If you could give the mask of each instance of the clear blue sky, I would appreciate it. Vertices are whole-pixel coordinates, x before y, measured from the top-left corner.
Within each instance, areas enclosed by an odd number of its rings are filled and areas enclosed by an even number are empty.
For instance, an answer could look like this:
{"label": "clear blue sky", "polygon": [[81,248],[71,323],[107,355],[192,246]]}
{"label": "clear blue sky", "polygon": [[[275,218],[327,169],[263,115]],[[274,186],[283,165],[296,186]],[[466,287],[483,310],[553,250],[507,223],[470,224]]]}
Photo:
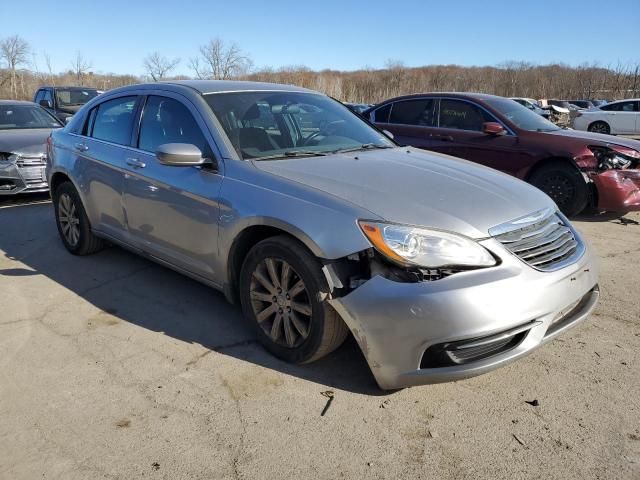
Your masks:
{"label": "clear blue sky", "polygon": [[388,59],[400,60],[410,66],[434,64],[493,65],[509,60],[522,60],[535,63],[565,62],[574,66],[588,61],[608,64],[640,62],[640,0],[601,1],[581,0],[532,1],[516,0],[457,1],[347,0],[237,0],[215,1],[187,0],[109,0],[98,2],[91,0],[0,0],[0,37],[18,33],[28,41],[37,55],[39,67],[44,70],[43,52],[49,53],[55,71],[68,69],[77,49],[92,62],[94,71],[143,74],[142,59],[150,52],[156,50],[169,57],[181,57],[183,61],[174,73],[190,74],[187,59],[196,54],[199,45],[216,36],[236,43],[252,58],[256,67],[302,65],[315,69],[354,70],[365,66],[382,67]]}

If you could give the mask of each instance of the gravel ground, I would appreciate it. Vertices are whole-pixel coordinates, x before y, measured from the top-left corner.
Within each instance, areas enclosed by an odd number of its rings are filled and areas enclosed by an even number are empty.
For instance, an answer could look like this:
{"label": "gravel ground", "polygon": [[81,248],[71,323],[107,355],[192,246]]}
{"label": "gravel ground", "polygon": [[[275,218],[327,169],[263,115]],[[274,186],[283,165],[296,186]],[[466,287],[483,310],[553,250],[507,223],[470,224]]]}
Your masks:
{"label": "gravel ground", "polygon": [[[353,339],[331,356],[309,366],[295,367],[274,359],[257,346],[238,309],[227,304],[222,295],[169,270],[114,247],[85,259],[67,255],[57,237],[50,204],[25,205],[4,201],[0,205],[0,479],[45,479],[152,478],[166,479],[367,478],[640,479],[640,313],[640,215],[578,219],[575,224],[589,238],[601,257],[601,302],[592,318],[524,359],[492,373],[469,380],[391,392],[379,391]],[[335,391],[329,410],[321,416],[328,399],[322,392]]]}

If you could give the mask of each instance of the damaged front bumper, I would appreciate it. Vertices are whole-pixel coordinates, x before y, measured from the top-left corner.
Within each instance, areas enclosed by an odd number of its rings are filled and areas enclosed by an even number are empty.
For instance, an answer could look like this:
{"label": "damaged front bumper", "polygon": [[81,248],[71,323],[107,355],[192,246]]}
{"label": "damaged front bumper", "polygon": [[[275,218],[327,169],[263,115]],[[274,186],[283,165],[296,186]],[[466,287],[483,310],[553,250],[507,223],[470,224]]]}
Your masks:
{"label": "damaged front bumper", "polygon": [[621,212],[640,211],[640,170],[636,169],[627,169],[613,170],[614,169],[600,172],[593,172],[587,175],[596,187],[598,195],[597,207],[601,210],[606,211]]}
{"label": "damaged front bumper", "polygon": [[403,283],[375,276],[348,294],[330,301],[354,334],[380,387],[385,390],[460,379],[485,373],[523,356],[588,316],[595,307],[599,293],[597,282],[597,265],[588,248],[578,261],[556,272],[542,272],[530,267],[511,254],[497,240],[489,239],[481,243],[498,254],[503,260],[500,266],[455,274],[437,281],[412,283]]}
{"label": "damaged front bumper", "polygon": [[36,192],[43,192],[48,191],[48,185],[46,177],[45,168],[46,162],[44,156],[30,157],[17,156],[13,161],[0,161],[0,195],[14,195],[19,193]]}

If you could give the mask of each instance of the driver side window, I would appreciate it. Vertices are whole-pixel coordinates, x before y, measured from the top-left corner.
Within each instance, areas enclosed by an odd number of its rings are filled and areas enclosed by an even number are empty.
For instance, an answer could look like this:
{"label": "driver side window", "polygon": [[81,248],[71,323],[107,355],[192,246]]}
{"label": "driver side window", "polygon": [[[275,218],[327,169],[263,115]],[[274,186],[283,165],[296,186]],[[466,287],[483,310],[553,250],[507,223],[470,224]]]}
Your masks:
{"label": "driver side window", "polygon": [[211,151],[199,126],[186,106],[180,102],[171,98],[158,96],[149,96],[145,105],[142,117],[138,142],[139,149],[154,153],[160,145],[170,143],[181,143],[192,144],[198,147],[205,157],[211,158]]}
{"label": "driver side window", "polygon": [[439,126],[442,128],[457,129],[471,131],[482,131],[483,122],[494,122],[495,120],[482,109],[475,105],[465,101],[446,99],[442,99],[440,103],[440,119]]}

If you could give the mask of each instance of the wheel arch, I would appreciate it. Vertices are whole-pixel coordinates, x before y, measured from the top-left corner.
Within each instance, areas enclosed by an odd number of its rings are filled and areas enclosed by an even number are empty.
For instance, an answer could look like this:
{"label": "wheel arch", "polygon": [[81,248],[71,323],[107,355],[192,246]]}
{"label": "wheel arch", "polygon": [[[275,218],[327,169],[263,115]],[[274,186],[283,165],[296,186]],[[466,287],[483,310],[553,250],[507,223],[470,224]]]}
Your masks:
{"label": "wheel arch", "polygon": [[223,288],[226,299],[232,303],[238,303],[238,282],[240,270],[244,260],[251,248],[261,241],[275,236],[284,235],[288,236],[299,242],[313,255],[322,259],[322,251],[318,245],[306,234],[296,227],[276,219],[262,218],[259,222],[255,222],[245,226],[236,234],[228,251],[226,263],[226,281]]}
{"label": "wheel arch", "polygon": [[[67,181],[74,183],[71,179],[65,172],[57,171],[52,174],[49,183],[49,188],[52,195],[59,185]],[[76,189],[77,191],[77,186]]]}
{"label": "wheel arch", "polygon": [[550,156],[541,160],[531,167],[528,171],[524,177],[524,180],[530,183],[531,178],[536,172],[545,167],[554,163],[561,162],[574,168],[582,174],[582,171],[573,158],[564,156]]}
{"label": "wheel arch", "polygon": [[610,134],[612,130],[611,125],[608,121],[601,119],[596,119],[592,121],[590,121],[587,125],[587,131],[590,131],[590,129],[593,125],[597,123],[601,123],[605,124],[608,127]]}

